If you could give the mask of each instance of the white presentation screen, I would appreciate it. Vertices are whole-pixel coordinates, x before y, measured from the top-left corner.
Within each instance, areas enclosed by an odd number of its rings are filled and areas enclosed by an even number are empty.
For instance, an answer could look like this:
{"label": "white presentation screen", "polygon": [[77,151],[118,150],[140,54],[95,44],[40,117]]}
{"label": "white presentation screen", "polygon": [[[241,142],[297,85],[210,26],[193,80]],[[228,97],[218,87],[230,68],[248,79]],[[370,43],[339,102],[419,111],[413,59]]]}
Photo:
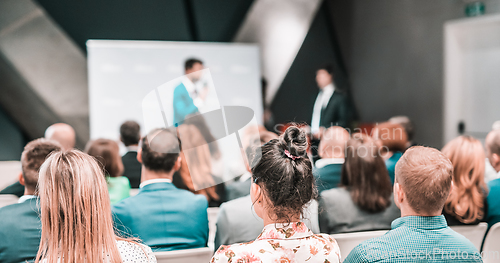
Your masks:
{"label": "white presentation screen", "polygon": [[249,44],[183,42],[147,41],[88,40],[87,44],[88,54],[90,134],[92,139],[100,138],[119,139],[119,127],[124,121],[134,120],[141,124],[143,136],[151,127],[151,123],[145,127],[143,109],[143,99],[152,91],[173,80],[180,79],[184,74],[184,62],[190,58],[200,59],[209,71],[208,75],[213,83],[220,106],[244,106],[253,109],[256,121],[261,124],[262,114],[261,78],[258,46]]}

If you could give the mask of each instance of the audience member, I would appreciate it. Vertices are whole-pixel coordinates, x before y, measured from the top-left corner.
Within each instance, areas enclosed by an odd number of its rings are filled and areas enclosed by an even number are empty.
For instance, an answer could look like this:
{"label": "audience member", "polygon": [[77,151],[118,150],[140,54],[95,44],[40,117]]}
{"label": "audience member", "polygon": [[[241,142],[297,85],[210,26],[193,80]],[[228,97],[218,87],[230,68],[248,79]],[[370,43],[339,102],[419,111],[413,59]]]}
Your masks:
{"label": "audience member", "polygon": [[[500,221],[500,178],[492,180],[488,183],[489,191],[487,198],[487,208],[486,219],[489,228]],[[492,131],[487,135],[485,143],[486,145],[486,154],[492,166],[498,174],[500,171],[500,128]]]}
{"label": "audience member", "polygon": [[322,158],[315,162],[315,168],[313,171],[318,189],[319,193],[326,190],[338,187],[340,182],[342,165],[344,164],[345,158],[344,153],[346,144],[349,139],[350,135],[344,128],[338,126],[334,126],[327,129],[321,139],[319,146],[319,156]]}
{"label": "audience member", "polygon": [[97,159],[102,169],[104,170],[111,204],[115,204],[125,198],[129,197],[131,187],[128,178],[122,176],[124,168],[119,153],[119,147],[116,142],[108,139],[96,139],[98,140],[89,141],[84,152]]}
{"label": "audience member", "polygon": [[[74,148],[75,146],[76,137],[74,129],[69,125],[64,123],[57,123],[48,127],[45,132],[45,139],[52,140],[57,142],[64,148],[62,149],[68,150]],[[21,197],[25,191],[25,187],[18,182],[11,185],[0,191],[0,194],[12,194]]]}
{"label": "audience member", "polygon": [[467,224],[477,224],[484,219],[486,208],[486,195],[487,187],[484,180],[485,162],[485,156],[484,149],[480,141],[469,136],[459,136],[445,145],[441,152],[451,161],[454,169],[453,178],[453,187],[445,204],[443,212],[449,226]]}
{"label": "audience member", "polygon": [[340,252],[335,240],[328,235],[320,234],[314,235],[300,219],[305,205],[315,197],[316,193],[311,163],[306,154],[308,144],[305,132],[293,126],[288,128],[280,138],[271,140],[261,147],[261,155],[253,159],[251,197],[256,214],[263,219],[265,226],[260,236],[252,242],[220,247],[212,258],[212,262],[306,262],[340,262]]}
{"label": "audience member", "polygon": [[55,153],[49,156],[40,169],[39,188],[41,219],[41,239],[40,246],[35,262],[45,262],[49,263],[64,262],[156,262],[156,259],[150,248],[135,241],[116,236],[114,232],[109,199],[104,175],[101,168],[94,158],[77,150],[72,150]]}
{"label": "audience member", "polygon": [[406,149],[412,146],[416,146],[416,144],[414,141],[415,128],[413,123],[408,116],[395,116],[389,119],[389,123],[393,123],[401,125],[404,129],[407,135],[407,139],[408,141],[406,145]]}
{"label": "audience member", "polygon": [[40,229],[41,225],[39,217],[38,194],[36,190],[39,175],[38,171],[48,155],[53,152],[61,150],[61,146],[56,142],[45,139],[38,139],[28,143],[25,147],[21,157],[22,168],[22,172],[19,177],[20,184],[24,186],[24,194],[19,200],[18,204],[14,204],[6,207],[0,208],[0,241],[0,262],[5,263],[31,261],[35,259],[40,241]]}
{"label": "audience member", "polygon": [[374,138],[378,140],[382,145],[380,152],[382,157],[384,158],[391,182],[394,183],[395,169],[396,164],[399,159],[402,155],[406,148],[408,143],[407,136],[405,129],[401,125],[389,122],[385,122],[378,125],[374,128],[373,134]]}
{"label": "audience member", "polygon": [[[251,173],[250,168],[251,167],[247,166],[247,171],[242,175],[236,178],[235,181],[226,185],[226,200],[233,200],[242,197],[250,195],[251,177]],[[258,136],[250,136],[249,140],[253,140],[253,143],[248,143],[249,147],[245,147],[245,153],[248,160],[251,155],[254,149],[250,146],[255,145],[262,145],[269,141],[273,139],[277,139],[279,137],[275,133],[267,131],[260,131]]]}
{"label": "audience member", "polygon": [[60,143],[64,150],[69,150],[74,148],[75,147],[76,139],[76,135],[74,129],[70,125],[63,123],[57,123],[48,127],[45,132],[45,136],[43,136],[47,139],[56,141]]}
{"label": "audience member", "polygon": [[138,123],[134,121],[125,121],[120,127],[120,139],[123,143],[127,149],[127,152],[122,156],[122,160],[124,168],[123,176],[129,179],[132,188],[138,188],[140,184],[141,180],[141,165],[137,159],[137,155],[138,145],[141,137],[140,134],[140,127]]}
{"label": "audience member", "polygon": [[482,262],[479,252],[470,241],[447,226],[446,220],[442,213],[443,208],[452,187],[453,165],[442,153],[435,149],[420,146],[416,146],[407,150],[396,165],[396,174],[394,188],[394,200],[401,211],[401,218],[394,220],[392,224],[392,229],[383,236],[364,241],[353,249],[344,262],[348,263],[359,262]]}
{"label": "audience member", "polygon": [[[222,245],[231,245],[229,244],[248,242],[254,240],[261,234],[264,224],[263,220],[255,214],[250,194],[251,181],[250,177],[248,180],[236,182],[230,185],[238,188],[237,193],[242,193],[246,191],[247,195],[241,197],[221,204],[216,224],[217,228],[215,238],[215,249]],[[313,233],[319,233],[319,228],[317,216],[318,206],[316,200],[312,200],[304,208],[302,221],[311,229]],[[254,149],[252,146],[260,144],[262,145],[273,139],[278,139],[278,136],[274,133],[263,131],[259,131],[260,136],[254,139],[254,143],[247,143],[246,150],[247,159],[250,160],[254,154]],[[247,166],[249,176],[251,177],[250,165]],[[245,185],[249,190],[244,189]]]}
{"label": "audience member", "polygon": [[176,188],[171,182],[173,173],[181,167],[181,159],[179,155],[180,144],[175,132],[167,129],[158,129],[152,131],[142,139],[138,154],[138,159],[142,164],[142,182],[137,196],[130,197],[116,204],[112,209],[115,216],[115,225],[119,231],[132,235],[137,236],[156,251],[164,251],[203,247],[207,246],[208,232],[208,223],[207,212],[208,204],[206,198],[201,195],[196,195],[188,191]]}
{"label": "audience member", "polygon": [[320,229],[322,232],[331,234],[338,233],[373,230],[390,229],[391,223],[394,219],[400,217],[400,211],[392,200],[392,186],[383,160],[378,152],[378,148],[374,142],[369,136],[360,134],[354,134],[352,139],[348,141],[346,149],[346,161],[342,168],[341,187],[324,191],[320,194],[319,211]]}

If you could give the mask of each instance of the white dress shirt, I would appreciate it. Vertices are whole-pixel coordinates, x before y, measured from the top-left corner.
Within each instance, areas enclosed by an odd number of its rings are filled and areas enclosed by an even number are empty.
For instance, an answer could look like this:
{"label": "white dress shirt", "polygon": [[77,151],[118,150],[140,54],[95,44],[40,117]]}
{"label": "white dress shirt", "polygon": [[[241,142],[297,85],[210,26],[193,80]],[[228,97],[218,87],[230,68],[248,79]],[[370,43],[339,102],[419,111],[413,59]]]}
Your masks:
{"label": "white dress shirt", "polygon": [[152,179],[142,182],[139,186],[139,188],[142,188],[147,185],[157,183],[163,183],[165,182],[172,183],[172,181],[171,179],[163,178],[160,178],[156,179]]}
{"label": "white dress shirt", "polygon": [[327,106],[329,101],[335,90],[333,83],[330,83],[322,89],[321,90],[318,95],[315,102],[313,110],[313,114],[311,124],[311,133],[316,133],[319,131],[321,114],[322,110]]}
{"label": "white dress shirt", "polygon": [[199,83],[201,82],[199,80],[197,83],[193,83],[189,78],[185,77],[182,81],[183,84],[193,100],[193,104],[198,108],[202,107],[204,103],[204,102],[199,96],[200,92],[201,92],[203,87],[200,87]]}

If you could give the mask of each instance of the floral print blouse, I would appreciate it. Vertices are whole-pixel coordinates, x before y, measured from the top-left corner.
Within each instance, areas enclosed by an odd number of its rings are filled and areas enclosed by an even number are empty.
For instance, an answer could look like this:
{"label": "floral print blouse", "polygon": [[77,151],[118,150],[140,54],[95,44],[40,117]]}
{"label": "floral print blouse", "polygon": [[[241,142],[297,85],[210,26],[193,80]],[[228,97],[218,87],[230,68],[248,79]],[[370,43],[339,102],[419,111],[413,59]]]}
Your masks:
{"label": "floral print blouse", "polygon": [[258,238],[254,241],[226,246],[221,246],[214,255],[211,261],[213,263],[221,263],[225,262],[232,263],[248,263],[252,262],[277,263],[297,263],[301,262],[312,263],[339,263],[341,258],[339,248],[335,240],[327,234],[313,234],[306,226],[303,222],[293,222],[289,224],[278,224],[280,223],[266,225]]}

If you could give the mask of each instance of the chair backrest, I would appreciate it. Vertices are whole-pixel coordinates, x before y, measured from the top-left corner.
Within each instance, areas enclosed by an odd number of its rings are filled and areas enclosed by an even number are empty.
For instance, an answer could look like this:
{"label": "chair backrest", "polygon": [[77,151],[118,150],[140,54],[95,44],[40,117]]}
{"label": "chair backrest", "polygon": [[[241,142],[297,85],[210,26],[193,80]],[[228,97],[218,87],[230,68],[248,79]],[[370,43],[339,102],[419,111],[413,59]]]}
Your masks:
{"label": "chair backrest", "polygon": [[487,223],[482,222],[477,225],[452,226],[450,228],[456,232],[462,235],[471,241],[475,247],[479,250],[481,249],[481,245],[488,226]]}
{"label": "chair backrest", "polygon": [[359,244],[366,240],[384,235],[389,230],[380,230],[378,231],[373,231],[355,232],[351,233],[335,234],[331,235],[337,242],[339,246],[342,258],[345,259],[350,252]]}
{"label": "chair backrest", "polygon": [[191,249],[162,252],[154,252],[158,263],[205,263],[209,262],[214,252],[208,247]]}
{"label": "chair backrest", "polygon": [[6,206],[17,203],[19,198],[15,195],[7,194],[0,194],[0,208]]}
{"label": "chair backrest", "polygon": [[492,226],[488,232],[484,241],[482,254],[484,263],[496,263],[500,262],[500,223],[497,223]]}
{"label": "chair backrest", "polygon": [[216,225],[217,219],[219,212],[219,208],[217,207],[209,207],[207,210],[209,225],[209,231],[208,246],[212,251],[216,250],[214,248],[214,244],[216,229]]}
{"label": "chair backrest", "polygon": [[21,162],[19,161],[1,161],[0,164],[0,190],[1,190],[10,185],[16,182],[21,171]]}

